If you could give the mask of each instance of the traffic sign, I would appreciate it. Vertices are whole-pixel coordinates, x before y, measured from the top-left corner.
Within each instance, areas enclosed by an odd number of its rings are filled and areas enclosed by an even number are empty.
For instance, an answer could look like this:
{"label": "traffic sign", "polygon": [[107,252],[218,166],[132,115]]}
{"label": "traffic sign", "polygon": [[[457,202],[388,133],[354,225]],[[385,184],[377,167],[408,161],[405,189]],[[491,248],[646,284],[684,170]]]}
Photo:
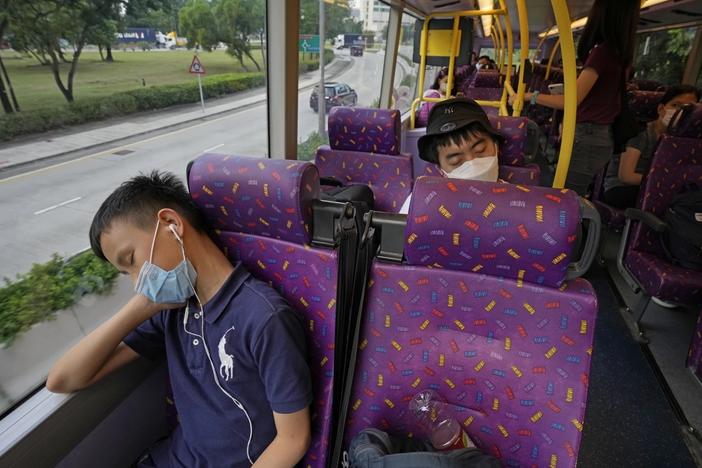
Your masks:
{"label": "traffic sign", "polygon": [[318,53],[320,50],[320,42],[319,35],[299,35],[299,51],[309,53]]}
{"label": "traffic sign", "polygon": [[204,67],[197,56],[194,56],[193,60],[189,69],[189,73],[194,74],[200,75],[204,75],[205,71]]}

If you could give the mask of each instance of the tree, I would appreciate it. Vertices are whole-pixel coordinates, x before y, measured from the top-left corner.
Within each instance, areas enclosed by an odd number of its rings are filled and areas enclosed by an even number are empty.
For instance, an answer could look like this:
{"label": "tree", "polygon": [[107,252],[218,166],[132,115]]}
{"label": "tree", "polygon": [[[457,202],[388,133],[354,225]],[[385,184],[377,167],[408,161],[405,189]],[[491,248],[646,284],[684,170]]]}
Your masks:
{"label": "tree", "polygon": [[[326,36],[330,38],[345,33],[360,33],[362,30],[362,22],[355,21],[351,14],[351,9],[347,0],[337,0],[333,3],[325,4]],[[301,14],[300,29],[301,34],[319,34],[319,0],[301,0],[300,5]]]}
{"label": "tree", "polygon": [[[89,39],[104,35],[105,31],[113,27],[112,21],[119,15],[120,0],[11,0],[7,13],[14,36],[13,45],[16,49],[22,50],[33,55],[42,63],[49,65],[58,88],[69,103],[74,101],[73,85],[79,59],[83,49]],[[64,80],[61,73],[61,67],[64,63],[68,65],[68,71]],[[66,56],[64,49],[71,49],[70,61]]]}
{"label": "tree", "polygon": [[[9,76],[0,55],[0,70],[2,74],[0,77],[0,102],[5,113],[12,113],[20,110],[12,86]],[[0,45],[4,42],[5,33],[8,29],[9,21],[7,10],[9,0],[0,0]]]}
{"label": "tree", "polygon": [[209,3],[204,0],[189,0],[179,13],[179,23],[181,32],[188,40],[188,48],[199,47],[207,51],[211,51],[219,42],[217,35],[216,22],[215,16]]}
{"label": "tree", "polygon": [[244,56],[248,57],[254,64],[259,72],[262,68],[251,53],[250,38],[255,34],[262,38],[262,32],[265,28],[265,17],[260,0],[222,0],[216,7],[218,25],[219,39],[227,45],[227,52],[238,59],[243,68],[248,71],[248,67],[244,63]]}

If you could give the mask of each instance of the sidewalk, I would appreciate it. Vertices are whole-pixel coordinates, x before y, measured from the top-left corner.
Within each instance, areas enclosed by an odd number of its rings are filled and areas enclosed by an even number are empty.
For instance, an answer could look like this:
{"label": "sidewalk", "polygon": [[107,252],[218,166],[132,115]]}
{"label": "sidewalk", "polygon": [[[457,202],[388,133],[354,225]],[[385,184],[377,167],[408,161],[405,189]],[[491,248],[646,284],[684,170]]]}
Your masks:
{"label": "sidewalk", "polygon": [[[98,122],[74,127],[77,131],[47,139],[46,136],[35,136],[32,141],[4,144],[0,148],[0,171],[21,166],[74,152],[136,136],[142,135],[173,126],[228,112],[265,101],[267,97],[265,87],[206,102],[203,114],[200,103],[177,106],[173,108],[135,114],[118,118],[116,123],[112,121]],[[324,68],[328,81],[346,71],[354,61],[347,57],[337,57]],[[304,90],[317,84],[320,80],[314,71],[301,76],[299,90]],[[91,128],[81,132],[81,128]]]}

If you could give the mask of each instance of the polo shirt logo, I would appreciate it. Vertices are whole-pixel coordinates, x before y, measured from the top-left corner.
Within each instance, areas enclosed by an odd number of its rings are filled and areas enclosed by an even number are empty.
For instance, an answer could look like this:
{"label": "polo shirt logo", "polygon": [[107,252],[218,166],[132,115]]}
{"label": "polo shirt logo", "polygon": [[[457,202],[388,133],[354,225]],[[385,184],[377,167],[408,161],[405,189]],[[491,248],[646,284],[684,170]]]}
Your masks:
{"label": "polo shirt logo", "polygon": [[227,335],[230,331],[234,331],[234,326],[226,331],[220,340],[218,344],[218,351],[220,363],[219,371],[220,375],[225,381],[229,381],[233,376],[234,370],[234,366],[233,355],[226,353]]}

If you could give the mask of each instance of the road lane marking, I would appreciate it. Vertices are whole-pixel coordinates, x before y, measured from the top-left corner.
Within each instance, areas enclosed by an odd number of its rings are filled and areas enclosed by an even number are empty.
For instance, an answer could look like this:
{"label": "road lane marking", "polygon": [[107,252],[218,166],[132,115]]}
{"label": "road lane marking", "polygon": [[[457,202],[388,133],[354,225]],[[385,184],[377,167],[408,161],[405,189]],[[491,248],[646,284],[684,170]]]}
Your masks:
{"label": "road lane marking", "polygon": [[219,148],[225,145],[224,144],[224,143],[217,145],[213,147],[203,150],[202,153],[207,153],[214,150]]}
{"label": "road lane marking", "polygon": [[69,204],[78,201],[82,199],[82,197],[77,197],[60,203],[35,212],[34,211],[34,215],[39,215],[58,208]]}
{"label": "road lane marking", "polygon": [[81,157],[73,159],[60,163],[9,177],[0,180],[0,184],[20,179],[37,174],[85,160],[105,155],[111,154],[116,151],[161,139],[170,136],[181,133],[229,118],[237,116],[241,113],[254,109],[256,106],[236,112],[220,117],[187,127],[172,131],[139,141],[116,147]]}

